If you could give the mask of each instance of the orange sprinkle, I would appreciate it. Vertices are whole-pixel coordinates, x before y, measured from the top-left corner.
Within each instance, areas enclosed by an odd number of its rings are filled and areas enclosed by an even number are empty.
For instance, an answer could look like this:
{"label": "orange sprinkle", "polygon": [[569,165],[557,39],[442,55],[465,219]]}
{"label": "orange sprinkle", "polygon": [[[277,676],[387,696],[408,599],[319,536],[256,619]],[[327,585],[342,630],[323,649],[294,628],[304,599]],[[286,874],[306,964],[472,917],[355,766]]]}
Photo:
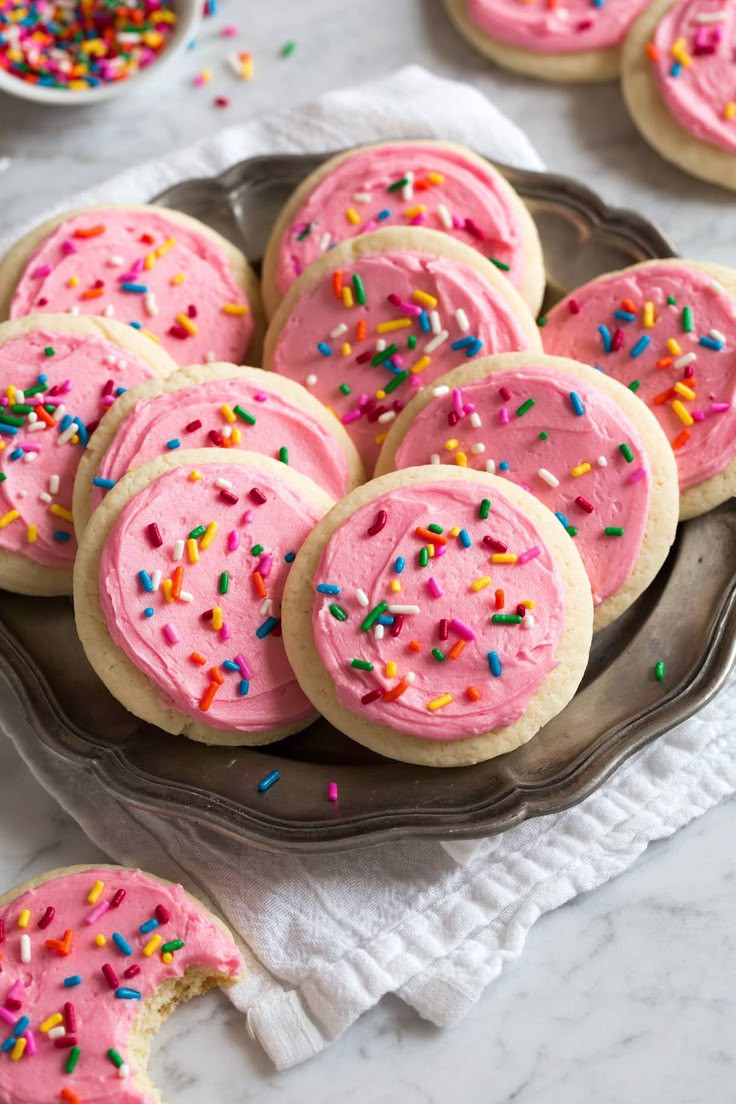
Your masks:
{"label": "orange sprinkle", "polygon": [[460,655],[465,647],[466,643],[464,639],[458,639],[448,653],[450,659],[453,660],[457,659]]}
{"label": "orange sprinkle", "polygon": [[498,610],[504,607],[505,598],[504,589],[497,589],[495,592],[495,608]]}
{"label": "orange sprinkle", "polygon": [[43,406],[39,404],[34,407],[34,410],[40,420],[42,420],[47,425],[51,427],[56,425],[54,418],[45,410]]}
{"label": "orange sprinkle", "polygon": [[180,565],[177,566],[172,574],[172,597],[176,599],[180,598],[184,574],[184,568]]}
{"label": "orange sprinkle", "polygon": [[384,701],[394,701],[404,693],[408,689],[409,685],[403,678],[399,683],[390,690],[384,693]]}
{"label": "orange sprinkle", "polygon": [[267,598],[267,592],[265,582],[261,573],[256,569],[252,574],[253,581],[255,585],[259,597],[263,598]]}
{"label": "orange sprinkle", "polygon": [[448,543],[447,539],[444,535],[435,533],[423,527],[417,527],[415,530],[416,535],[422,539],[430,542],[434,544],[444,545]]}
{"label": "orange sprinkle", "polygon": [[101,297],[104,293],[104,288],[92,288],[82,293],[81,298],[83,300],[90,300],[95,299]]}
{"label": "orange sprinkle", "polygon": [[684,446],[691,436],[690,430],[686,428],[680,432],[676,438],[672,441],[671,446],[673,450],[677,450]]}
{"label": "orange sprinkle", "polygon": [[336,269],[332,275],[332,281],[333,291],[336,298],[342,301],[343,281],[343,271],[340,269]]}
{"label": "orange sprinkle", "polygon": [[212,680],[214,682],[219,686],[224,685],[224,678],[219,670],[215,667],[211,667],[209,673]]}
{"label": "orange sprinkle", "polygon": [[637,314],[637,307],[635,303],[629,298],[624,298],[621,303],[622,309],[627,312]]}
{"label": "orange sprinkle", "polygon": [[649,42],[646,46],[646,52],[651,61],[657,63],[660,59],[660,53],[657,47],[653,42]]}
{"label": "orange sprinkle", "polygon": [[674,362],[674,358],[670,356],[666,356],[659,359],[656,363],[657,369],[665,369],[671,367]]}
{"label": "orange sprinkle", "polygon": [[102,224],[87,228],[79,228],[74,231],[74,237],[81,239],[86,239],[98,236],[104,233],[106,229],[105,225]]}
{"label": "orange sprinkle", "polygon": [[191,660],[199,665],[205,665],[207,661],[205,657],[201,653],[193,652],[190,656]]}
{"label": "orange sprinkle", "polygon": [[669,389],[659,394],[652,400],[654,405],[661,405],[673,398],[675,393],[671,387]]}
{"label": "orange sprinkle", "polygon": [[81,1100],[79,1096],[69,1088],[63,1088],[60,1093],[60,1098],[70,1104],[81,1104]]}
{"label": "orange sprinkle", "polygon": [[480,700],[481,694],[475,686],[470,686],[466,688],[466,695],[470,701],[476,701]]}
{"label": "orange sprinkle", "polygon": [[219,688],[219,683],[212,681],[203,695],[199,703],[200,710],[207,712],[209,709]]}
{"label": "orange sprinkle", "polygon": [[415,640],[411,640],[409,643],[409,648],[415,652],[420,652],[422,647],[421,643]]}
{"label": "orange sprinkle", "polygon": [[357,322],[356,331],[356,340],[360,341],[364,340],[367,335],[367,321],[363,318]]}

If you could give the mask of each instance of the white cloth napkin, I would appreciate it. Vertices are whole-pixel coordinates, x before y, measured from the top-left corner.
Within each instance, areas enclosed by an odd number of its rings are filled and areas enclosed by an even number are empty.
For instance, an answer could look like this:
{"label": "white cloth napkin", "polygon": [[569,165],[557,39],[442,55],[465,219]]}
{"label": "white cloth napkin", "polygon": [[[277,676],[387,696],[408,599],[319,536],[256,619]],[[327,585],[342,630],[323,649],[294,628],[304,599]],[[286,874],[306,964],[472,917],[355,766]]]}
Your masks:
{"label": "white cloth napkin", "polygon": [[[699,715],[662,738],[625,765],[604,787],[571,811],[528,822],[498,837],[475,843],[406,842],[343,854],[301,858],[248,848],[190,823],[172,821],[123,805],[82,768],[75,770],[23,731],[20,714],[14,721],[19,748],[35,775],[101,848],[125,865],[138,865],[182,882],[212,901],[248,945],[251,970],[230,995],[247,1016],[249,1030],[281,1069],[313,1056],[388,992],[395,993],[436,1025],[449,1026],[461,1018],[508,961],[520,955],[528,930],[539,916],[626,869],[653,839],[665,837],[736,789],[736,738],[729,717],[736,703],[735,681]],[[73,204],[146,199],[180,178],[217,173],[242,157],[272,151],[316,151],[381,137],[434,136],[461,141],[507,162],[534,168],[540,163],[522,134],[476,91],[412,67],[369,86],[330,94],[305,107],[227,131],[194,148],[128,172],[74,200]]]}

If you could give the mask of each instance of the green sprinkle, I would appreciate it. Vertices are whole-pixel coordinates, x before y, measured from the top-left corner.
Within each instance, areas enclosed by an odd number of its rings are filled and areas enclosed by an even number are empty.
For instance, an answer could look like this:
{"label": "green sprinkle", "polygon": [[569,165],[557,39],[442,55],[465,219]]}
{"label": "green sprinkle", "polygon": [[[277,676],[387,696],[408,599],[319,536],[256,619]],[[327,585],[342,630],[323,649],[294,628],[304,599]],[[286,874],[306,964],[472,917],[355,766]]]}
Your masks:
{"label": "green sprinkle", "polygon": [[632,462],[634,458],[634,455],[630,447],[627,443],[622,443],[619,447],[620,451],[624,457],[627,462]]}
{"label": "green sprinkle", "polygon": [[491,504],[489,499],[482,499],[479,509],[479,518],[483,520],[487,519],[489,517],[490,509]]}
{"label": "green sprinkle", "polygon": [[69,1053],[65,1068],[66,1074],[72,1074],[77,1066],[81,1052],[80,1047],[74,1046]]}
{"label": "green sprinkle", "polygon": [[251,556],[258,556],[262,554],[264,550],[262,544],[255,544],[251,549]]}
{"label": "green sprinkle", "polygon": [[543,441],[547,440],[549,436],[547,432],[546,431],[542,431],[539,435],[539,439]]}
{"label": "green sprinkle", "polygon": [[547,325],[548,321],[547,316],[540,316],[537,320],[537,325],[539,328],[543,328]]}
{"label": "green sprinkle", "polygon": [[331,603],[329,607],[330,612],[335,619],[343,622],[347,620],[347,614],[345,610],[336,603]]}
{"label": "green sprinkle", "polygon": [[52,346],[48,346],[44,348],[44,355],[48,358],[55,356],[55,350]]}
{"label": "green sprinkle", "polygon": [[218,590],[220,594],[224,595],[228,593],[229,585],[229,572],[221,572],[218,583]]}
{"label": "green sprinkle", "polygon": [[608,526],[604,528],[604,533],[606,536],[621,537],[624,535],[624,528],[617,526]]}
{"label": "green sprinkle", "polygon": [[426,545],[420,549],[419,554],[419,567],[425,567],[428,565],[429,555]]}
{"label": "green sprinkle", "polygon": [[352,280],[355,292],[355,298],[358,305],[365,305],[366,301],[366,296],[364,284],[359,274],[353,274]]}
{"label": "green sprinkle", "polygon": [[694,329],[693,309],[689,306],[685,306],[682,311],[682,325],[684,333],[691,333]]}
{"label": "green sprinkle", "polygon": [[417,339],[416,335],[412,334],[408,338],[407,345],[410,350],[414,350],[417,345]]}
{"label": "green sprinkle", "polygon": [[30,388],[24,389],[24,396],[32,396],[38,394],[47,390],[47,385],[43,384],[39,384]]}
{"label": "green sprinkle", "polygon": [[409,370],[404,370],[391,378],[388,384],[384,386],[383,390],[387,394],[391,393],[401,385],[409,376]]}
{"label": "green sprinkle", "polygon": [[441,535],[444,531],[443,527],[435,523],[430,523],[427,527],[428,531],[432,532],[436,534]]}
{"label": "green sprinkle", "polygon": [[0,482],[6,481],[7,477],[6,473],[2,472],[0,472]]}
{"label": "green sprinkle", "polygon": [[311,223],[308,223],[297,236],[297,241],[299,242],[305,239],[310,233],[312,228]]}
{"label": "green sprinkle", "polygon": [[351,660],[351,667],[356,669],[368,671],[372,671],[374,668],[374,664],[368,661],[363,660],[355,658]]}
{"label": "green sprinkle", "polygon": [[640,386],[640,380],[635,379],[628,385],[628,389],[633,392],[636,392]]}
{"label": "green sprinkle", "polygon": [[665,663],[661,660],[656,662],[654,670],[655,679],[660,682],[663,682],[665,678]]}
{"label": "green sprinkle", "polygon": [[487,258],[499,269],[506,272],[510,271],[510,265],[501,261],[494,257]]}
{"label": "green sprinkle", "polygon": [[125,1064],[122,1056],[113,1047],[107,1050],[107,1056],[116,1068],[121,1068]]}
{"label": "green sprinkle", "polygon": [[289,464],[289,459],[288,448],[285,446],[281,446],[279,450],[279,461],[287,465]]}
{"label": "green sprinkle", "polygon": [[446,659],[445,654],[438,648],[433,648],[431,654],[437,661],[442,662]]}
{"label": "green sprinkle", "polygon": [[282,47],[280,53],[283,58],[287,58],[291,56],[294,52],[296,48],[296,42],[292,40],[288,40]]}
{"label": "green sprinkle", "polygon": [[3,423],[17,427],[21,427],[25,424],[25,420],[23,418],[14,416],[3,412],[0,416]]}
{"label": "green sprinkle", "polygon": [[191,539],[197,540],[204,535],[206,531],[206,526],[201,525],[190,531],[188,535],[190,540]]}
{"label": "green sprinkle", "polygon": [[175,939],[162,945],[160,950],[162,954],[176,952],[184,947],[184,941],[180,939]]}
{"label": "green sprinkle", "polygon": [[676,299],[675,297],[671,295],[667,297],[666,301],[668,305],[676,305]]}
{"label": "green sprinkle", "polygon": [[350,394],[351,390],[350,386],[346,383],[342,383],[339,388],[342,394],[346,396]]}
{"label": "green sprinkle", "polygon": [[236,414],[249,425],[253,425],[256,424],[256,418],[241,406],[236,404],[233,409]]}
{"label": "green sprinkle", "polygon": [[407,185],[409,182],[407,177],[404,177],[399,180],[394,182],[387,187],[387,191],[392,192],[397,191]]}
{"label": "green sprinkle", "polygon": [[516,413],[518,417],[522,416],[532,408],[535,404],[535,399],[529,398],[517,409]]}
{"label": "green sprinkle", "polygon": [[[33,410],[33,406],[26,404],[12,404],[9,409],[12,413],[17,414],[30,414]],[[6,420],[5,418],[2,420]]]}
{"label": "green sprinkle", "polygon": [[492,617],[492,623],[512,625],[520,624],[522,620],[521,615],[499,614],[494,614]]}
{"label": "green sprinkle", "polygon": [[395,344],[390,344],[383,350],[377,353],[371,360],[371,365],[375,367],[380,365],[398,351],[398,346]]}
{"label": "green sprinkle", "polygon": [[575,526],[565,526],[566,530],[570,536],[574,538],[577,534],[578,530]]}
{"label": "green sprinkle", "polygon": [[373,608],[365,618],[360,627],[362,632],[369,631],[377,621],[380,616],[388,609],[388,604],[384,601]]}
{"label": "green sprinkle", "polygon": [[44,409],[47,413],[52,414],[55,412],[56,408],[55,404],[46,403],[42,405]]}

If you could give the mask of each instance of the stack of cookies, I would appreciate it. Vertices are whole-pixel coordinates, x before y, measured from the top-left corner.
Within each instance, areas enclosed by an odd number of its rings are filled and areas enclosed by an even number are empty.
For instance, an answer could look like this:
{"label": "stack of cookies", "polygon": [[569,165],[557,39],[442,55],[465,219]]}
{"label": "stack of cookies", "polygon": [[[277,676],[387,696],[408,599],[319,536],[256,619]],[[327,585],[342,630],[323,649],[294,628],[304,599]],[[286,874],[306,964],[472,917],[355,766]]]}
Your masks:
{"label": "stack of cookies", "polygon": [[215,745],[263,744],[300,732],[321,714],[347,736],[391,758],[434,766],[471,764],[511,750],[528,740],[569,702],[584,675],[593,633],[618,617],[650,584],[667,557],[678,522],[723,502],[736,488],[736,455],[728,351],[736,336],[736,276],[689,260],[652,262],[605,276],[574,292],[537,323],[546,278],[539,238],[522,200],[489,164],[466,149],[425,140],[354,149],[324,163],[289,199],[270,236],[260,288],[243,255],[205,226],[157,207],[76,211],[38,229],[0,263],[0,297],[7,320],[0,327],[0,584],[35,596],[73,593],[79,634],[90,661],[111,692],[132,712],[166,731]]}

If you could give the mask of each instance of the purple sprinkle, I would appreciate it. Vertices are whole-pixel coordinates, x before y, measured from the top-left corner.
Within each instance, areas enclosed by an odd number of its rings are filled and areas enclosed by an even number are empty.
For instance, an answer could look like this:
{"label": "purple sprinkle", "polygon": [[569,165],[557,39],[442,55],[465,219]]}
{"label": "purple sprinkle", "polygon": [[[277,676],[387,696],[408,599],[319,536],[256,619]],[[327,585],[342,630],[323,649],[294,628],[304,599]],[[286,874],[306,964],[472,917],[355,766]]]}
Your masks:
{"label": "purple sprinkle", "polygon": [[238,666],[243,678],[247,680],[251,680],[253,676],[253,673],[243,655],[240,653],[234,657],[234,661]]}
{"label": "purple sprinkle", "polygon": [[70,255],[75,254],[79,251],[76,245],[71,239],[66,239],[62,244],[61,248],[64,255]]}
{"label": "purple sprinkle", "polygon": [[502,407],[499,411],[499,420],[502,425],[508,424],[510,420],[510,416],[507,407]]}
{"label": "purple sprinkle", "polygon": [[103,901],[94,908],[85,918],[85,923],[90,926],[94,924],[109,910],[110,906],[109,901]]}
{"label": "purple sprinkle", "polygon": [[232,634],[229,625],[225,622],[221,627],[219,631],[219,635],[221,640],[226,641],[231,639]]}
{"label": "purple sprinkle", "polygon": [[699,423],[706,420],[706,413],[701,410],[691,410],[690,412],[692,417],[694,421]]}
{"label": "purple sprinkle", "polygon": [[270,575],[273,564],[273,556],[267,553],[262,555],[259,561],[258,570],[264,579]]}
{"label": "purple sprinkle", "polygon": [[729,410],[731,405],[730,402],[713,402],[710,407],[711,413],[724,413]]}
{"label": "purple sprinkle", "polygon": [[453,410],[459,419],[463,414],[463,402],[462,391],[458,388],[453,388],[452,392]]}
{"label": "purple sprinkle", "polygon": [[538,546],[534,546],[517,556],[517,564],[524,564],[541,555],[541,550]]}
{"label": "purple sprinkle", "polygon": [[253,396],[255,401],[262,403],[266,401],[268,397],[266,393],[262,392],[258,392]]}
{"label": "purple sprinkle", "polygon": [[346,425],[350,424],[360,419],[362,415],[361,409],[353,409],[342,416],[342,423]]}
{"label": "purple sprinkle", "polygon": [[631,483],[636,483],[643,479],[646,473],[644,467],[640,467],[631,474],[629,481]]}
{"label": "purple sprinkle", "polygon": [[433,597],[436,598],[442,597],[444,593],[439,583],[434,577],[430,577],[427,582],[427,587]]}
{"label": "purple sprinkle", "polygon": [[29,1057],[34,1057],[37,1053],[37,1048],[34,1035],[29,1029],[23,1034],[26,1041],[26,1047],[25,1054]]}
{"label": "purple sprinkle", "polygon": [[53,270],[51,264],[42,264],[31,271],[31,278],[41,279],[51,274]]}
{"label": "purple sprinkle", "polygon": [[476,635],[473,629],[464,622],[453,617],[449,622],[449,629],[465,641],[471,641],[475,639]]}
{"label": "purple sprinkle", "polygon": [[229,551],[236,551],[240,544],[240,535],[235,529],[229,532],[227,539],[227,546]]}
{"label": "purple sprinkle", "polygon": [[16,1025],[18,1018],[9,1010],[0,1006],[0,1020],[9,1025]]}

